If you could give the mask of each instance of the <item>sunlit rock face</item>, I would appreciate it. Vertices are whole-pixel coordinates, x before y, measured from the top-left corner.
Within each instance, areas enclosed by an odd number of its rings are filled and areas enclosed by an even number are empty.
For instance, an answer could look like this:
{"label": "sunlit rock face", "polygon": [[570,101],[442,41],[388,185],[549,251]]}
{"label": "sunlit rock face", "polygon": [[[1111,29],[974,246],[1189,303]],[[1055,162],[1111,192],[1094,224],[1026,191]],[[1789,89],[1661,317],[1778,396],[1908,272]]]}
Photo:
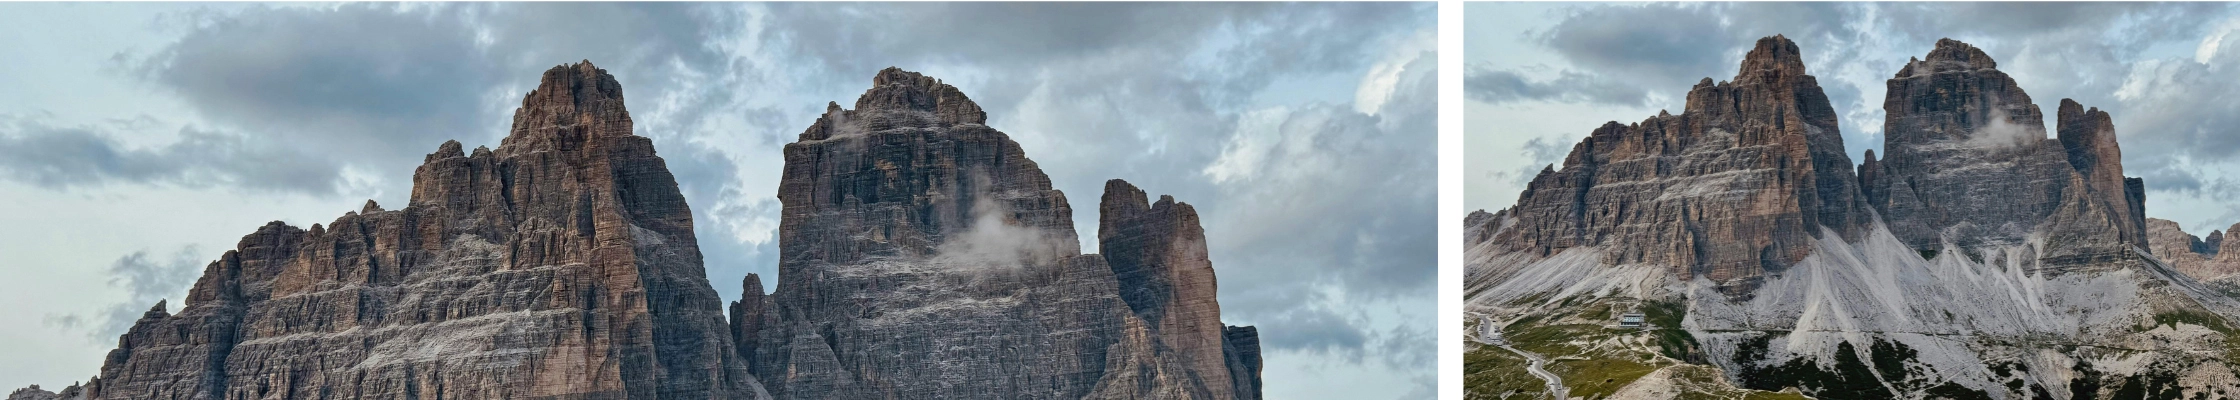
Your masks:
{"label": "sunlit rock face", "polygon": [[2149,241],[2154,255],[2179,271],[2230,294],[2240,294],[2240,242],[2224,241],[2224,232],[2240,228],[2240,224],[2235,224],[2230,229],[2213,231],[2205,238],[2195,236],[2184,231],[2179,224],[2173,221],[2150,218],[2148,222]]}
{"label": "sunlit rock face", "polygon": [[1796,44],[1780,36],[1759,40],[1732,81],[1714,83],[1709,77],[1689,90],[1686,111],[1677,115],[1666,113],[1630,125],[1608,122],[1574,147],[1559,170],[1552,166],[1533,179],[1517,204],[1499,214],[1514,218],[1515,229],[1482,229],[1484,237],[1512,251],[1551,255],[1573,248],[1599,247],[1606,263],[1632,263],[1674,266],[1674,275],[1703,276],[1740,291],[1806,257],[1825,226],[1844,237],[1855,237],[1869,217],[1850,160],[1844,151],[1833,108],[1813,77],[1807,74]]}
{"label": "sunlit rock face", "polygon": [[740,281],[743,296],[725,311],[705,275],[689,207],[649,138],[635,136],[618,81],[585,61],[548,70],[515,114],[513,129],[498,148],[465,150],[457,141],[442,143],[416,170],[410,204],[393,211],[374,203],[308,230],[275,221],[258,229],[208,266],[177,314],[158,302],[121,338],[95,379],[57,393],[32,387],[12,392],[8,400],[97,399],[435,398],[652,399],[1259,399],[1262,365],[1257,328],[1223,325],[1204,231],[1193,206],[1112,179],[1100,205],[1099,242],[1112,257],[1082,253],[1067,199],[1008,136],[985,125],[986,114],[953,86],[899,68],[881,71],[852,111],[835,105],[784,151],[779,278],[771,294],[756,273]]}
{"label": "sunlit rock face", "polygon": [[517,110],[512,130],[497,149],[463,150],[458,142],[444,142],[416,171],[410,204],[391,211],[369,201],[361,210],[305,229],[274,222],[257,230],[208,266],[177,315],[157,304],[122,337],[89,391],[93,398],[502,398],[725,399],[765,397],[731,344],[719,301],[704,273],[688,206],[650,139],[634,135],[620,86],[609,73],[586,62],[551,68]]}
{"label": "sunlit rock face", "polygon": [[1067,199],[1008,136],[985,125],[986,114],[955,87],[916,73],[891,68],[878,73],[852,110],[834,105],[785,149],[786,165],[779,195],[782,205],[779,282],[760,310],[743,300],[735,308],[739,348],[753,350],[753,368],[776,397],[798,399],[933,398],[1157,398],[1202,399],[1258,398],[1259,356],[1256,333],[1249,328],[1226,328],[1221,324],[1202,230],[1190,206],[1167,199],[1147,205],[1145,193],[1119,180],[1108,183],[1099,236],[1107,255],[1082,254]]}

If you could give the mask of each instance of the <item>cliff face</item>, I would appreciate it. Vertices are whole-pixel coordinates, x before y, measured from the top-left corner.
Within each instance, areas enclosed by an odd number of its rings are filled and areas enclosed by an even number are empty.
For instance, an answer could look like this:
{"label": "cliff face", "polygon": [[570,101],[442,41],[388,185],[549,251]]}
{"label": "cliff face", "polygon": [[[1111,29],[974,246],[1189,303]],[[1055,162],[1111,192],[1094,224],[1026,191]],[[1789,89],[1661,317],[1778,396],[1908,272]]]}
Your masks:
{"label": "cliff face", "polygon": [[[1657,303],[1683,314],[1653,335],[1570,329],[1553,341],[1615,343],[1664,340],[1667,357],[1714,365],[1743,390],[1802,389],[1807,396],[1843,398],[2038,398],[2061,392],[2076,398],[2109,398],[2150,391],[2157,397],[2214,396],[2240,389],[2230,352],[2240,336],[2228,328],[2240,313],[2240,279],[2233,278],[2240,245],[2186,235],[2170,222],[2144,218],[2143,180],[2125,177],[2111,116],[2065,99],[2056,112],[2058,137],[2049,139],[2038,107],[1984,52],[1962,42],[1941,40],[1926,58],[1911,61],[1888,81],[1884,152],[1868,152],[1855,176],[1846,171],[1832,112],[1795,59],[1795,47],[1779,36],[1760,40],[1733,83],[1696,84],[1683,115],[1662,115],[1631,125],[1605,124],[1576,146],[1561,170],[1544,170],[1510,209],[1469,215],[1466,291],[1474,313],[1510,319],[1506,328],[1540,332],[1608,323],[1612,308]],[[1704,388],[1645,379],[1625,387],[1675,394]],[[1621,353],[1584,356],[1662,360]]]}
{"label": "cliff face", "polygon": [[[1714,83],[1708,78],[1690,90],[1684,114],[1664,114],[1630,125],[1608,122],[1575,147],[1559,169],[1547,168],[1532,180],[1517,205],[1501,213],[1515,219],[1516,229],[1500,230],[1489,238],[1511,250],[1549,255],[1574,247],[1603,246],[1603,263],[1676,266],[1675,275],[1707,277],[1731,288],[1745,288],[1764,274],[1780,271],[1811,253],[1811,241],[1830,231],[1847,238],[1856,235],[1868,223],[1866,208],[1839,134],[1836,115],[1814,77],[1807,75],[1795,43],[1778,36],[1762,39],[1746,57],[1734,81]],[[1480,224],[1502,220],[1488,216]]]}
{"label": "cliff face", "polygon": [[835,105],[785,150],[779,283],[767,296],[759,275],[748,274],[727,316],[705,275],[685,199],[648,138],[635,136],[619,83],[586,61],[549,70],[516,112],[512,130],[496,150],[443,143],[415,173],[410,205],[390,211],[372,202],[332,222],[304,229],[273,221],[209,265],[176,316],[158,302],[122,337],[95,380],[54,393],[32,387],[13,392],[8,400],[284,398],[795,399],[937,398],[1040,399],[1259,399],[1262,367],[1257,329],[1222,325],[1204,232],[1193,207],[1162,195],[1156,203],[1126,181],[1111,180],[1103,197],[1098,239],[1109,256],[1081,254],[1066,198],[1008,136],[985,125],[985,113],[954,87],[898,68],[881,71],[852,111]]}
{"label": "cliff face", "polygon": [[249,235],[205,270],[178,315],[169,315],[160,303],[135,324],[110,354],[90,398],[369,398],[376,397],[717,399],[760,398],[760,388],[730,344],[718,299],[704,276],[688,206],[649,139],[634,135],[619,85],[612,76],[586,62],[550,69],[516,112],[512,131],[497,150],[463,151],[457,142],[446,142],[416,171],[410,205],[391,211],[369,202],[359,211],[307,230],[274,222]]}
{"label": "cliff face", "polygon": [[2168,220],[2149,218],[2147,224],[2151,249],[2156,258],[2168,263],[2174,268],[2195,279],[2221,286],[2231,292],[2240,293],[2240,242],[2228,242],[2223,239],[2223,233],[2232,229],[2240,229],[2239,223],[2223,231],[2213,231],[2206,240],[2183,231],[2178,223]]}
{"label": "cliff face", "polygon": [[931,398],[1257,398],[1258,354],[1256,334],[1248,328],[1231,333],[1221,325],[1203,235],[1191,207],[1168,199],[1148,206],[1144,193],[1121,181],[1109,182],[1099,235],[1108,256],[1081,255],[1066,198],[1008,136],[985,125],[985,114],[961,92],[930,77],[891,68],[880,72],[852,110],[828,104],[828,112],[785,148],[786,166],[779,196],[782,203],[780,281],[760,312],[743,301],[734,308],[735,321],[756,325],[737,329],[740,349],[754,349],[754,369],[777,397],[798,399]]}
{"label": "cliff face", "polygon": [[2025,244],[2039,233],[2048,245],[2039,257],[2055,268],[2106,263],[2131,257],[2131,249],[2147,247],[2142,187],[2123,175],[2113,126],[2107,114],[2064,99],[2057,115],[2059,139],[2047,139],[2042,114],[2026,93],[1978,48],[1946,38],[1925,58],[1910,62],[1886,84],[1885,158],[1862,167],[1861,181],[1868,185],[1871,201],[1895,234],[1909,246],[1925,252],[1943,251],[1946,240],[1971,255],[1989,247]]}
{"label": "cliff face", "polygon": [[1146,204],[1146,193],[1118,179],[1108,181],[1100,207],[1099,249],[1118,280],[1122,299],[1160,337],[1160,342],[1180,358],[1198,381],[1212,383],[1207,385],[1214,398],[1236,398],[1223,343],[1227,341],[1216,301],[1216,285],[1204,235],[1196,211],[1188,204],[1175,202],[1171,196],[1161,196],[1157,203]]}

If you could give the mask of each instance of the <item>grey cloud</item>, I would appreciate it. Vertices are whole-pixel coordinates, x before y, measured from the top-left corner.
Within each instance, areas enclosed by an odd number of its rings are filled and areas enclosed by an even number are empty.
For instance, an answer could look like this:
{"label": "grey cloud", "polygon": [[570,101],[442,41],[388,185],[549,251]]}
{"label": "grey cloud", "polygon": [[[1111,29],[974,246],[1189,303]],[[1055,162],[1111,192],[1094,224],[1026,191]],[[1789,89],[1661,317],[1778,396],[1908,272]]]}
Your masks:
{"label": "grey cloud", "polygon": [[1559,140],[1553,140],[1543,137],[1536,137],[1526,142],[1523,149],[1527,158],[1534,160],[1531,164],[1534,171],[1527,172],[1535,172],[1539,169],[1559,162],[1569,154],[1571,146]]}
{"label": "grey cloud", "polygon": [[[471,20],[491,29],[497,58],[506,60],[508,66],[532,68],[534,74],[553,64],[589,59],[610,69],[607,65],[640,67],[627,69],[641,74],[660,71],[658,67],[670,62],[696,67],[721,66],[730,58],[708,42],[736,29],[715,16],[723,12],[721,5],[704,3],[555,3],[528,5],[528,4],[479,4],[479,16]],[[626,87],[639,86],[652,82],[642,82],[626,82]]]}
{"label": "grey cloud", "polygon": [[[1023,57],[1035,59],[1106,52],[1114,47],[1150,44],[1182,44],[1240,9],[1268,7],[1264,5],[1238,4],[1209,7],[1184,7],[1172,4],[1076,3],[1032,3],[1022,4],[976,3],[826,4],[773,4],[773,10],[795,48],[848,70],[880,67],[891,60],[1003,62]],[[864,26],[878,26],[882,29],[857,29]],[[961,21],[986,21],[982,23],[957,23]]]}
{"label": "grey cloud", "polygon": [[445,139],[487,137],[491,133],[479,99],[497,77],[491,63],[475,42],[475,29],[439,7],[412,9],[389,5],[351,4],[328,8],[270,8],[258,6],[233,14],[214,14],[163,49],[135,62],[134,69],[155,83],[174,92],[207,117],[281,143],[357,161],[414,160]]}
{"label": "grey cloud", "polygon": [[123,144],[97,127],[53,127],[38,123],[18,121],[10,129],[0,130],[0,177],[52,189],[94,188],[115,184],[138,184],[192,186],[225,184],[258,191],[333,194],[344,184],[337,166],[293,152],[249,142],[242,137],[189,127],[180,129],[177,141],[154,147],[134,147]]}
{"label": "grey cloud", "polygon": [[1363,356],[1363,347],[1370,341],[1368,333],[1338,314],[1323,308],[1294,307],[1263,319],[1258,328],[1267,347],[1273,350],[1294,351],[1335,355],[1357,360]]}
{"label": "grey cloud", "polygon": [[[2167,154],[2200,162],[2233,161],[2235,152],[2240,152],[2240,104],[2230,100],[2230,96],[2240,89],[2240,82],[2231,78],[2240,72],[2240,52],[2240,43],[2227,43],[2207,64],[2188,59],[2173,59],[2139,65],[2130,78],[2129,89],[2134,93],[2112,116],[2119,132],[2126,134],[2125,153]],[[2147,166],[2154,169],[2159,164],[2178,161],[2178,157],[2126,157],[2126,166]]]}
{"label": "grey cloud", "polygon": [[[2149,192],[2197,196],[2202,195],[2204,189],[2212,189],[2216,186],[2214,182],[2206,182],[2195,172],[2181,167],[2174,161],[2159,158],[2153,159],[2127,158],[2124,163],[2136,165],[2127,167],[2127,175],[2141,177]],[[2137,168],[2136,164],[2144,164],[2148,168]]]}
{"label": "grey cloud", "polygon": [[1800,43],[1808,56],[1818,60],[1848,60],[1851,50],[1839,44],[1859,40],[1863,33],[1851,28],[1849,21],[1857,17],[1856,5],[1832,3],[1724,3],[1716,4],[1666,4],[1593,6],[1574,10],[1548,30],[1531,33],[1527,39],[1542,44],[1595,75],[1627,77],[1629,82],[1654,85],[1659,91],[1666,87],[1686,88],[1706,76],[1722,81],[1735,75],[1735,64],[1758,38],[1780,34]]}
{"label": "grey cloud", "polygon": [[[702,73],[731,65],[730,59],[707,45],[720,31],[704,4],[515,4],[418,5],[351,4],[319,8],[271,8],[258,6],[234,13],[205,12],[179,40],[142,58],[127,58],[128,68],[177,95],[209,119],[238,129],[252,140],[328,156],[332,163],[358,164],[400,186],[423,154],[445,140],[488,143],[503,134],[505,116],[542,70],[557,64],[589,59],[615,72],[636,95],[692,89],[695,100],[651,127],[671,128],[716,112],[715,107],[728,104],[733,88],[697,87],[678,73]],[[642,134],[674,137],[675,129]]]}
{"label": "grey cloud", "polygon": [[203,263],[195,246],[186,246],[171,255],[168,259],[151,256],[144,250],[128,254],[113,261],[108,268],[109,284],[127,292],[126,300],[108,305],[97,315],[50,315],[47,319],[48,325],[67,330],[84,330],[89,340],[99,343],[113,341],[128,330],[139,317],[158,301],[167,301],[169,308],[176,310],[183,305],[185,291],[202,271]]}
{"label": "grey cloud", "polygon": [[[1218,85],[1222,90],[1209,94],[1219,101],[1236,101],[1245,92],[1264,88],[1271,79],[1289,74],[1328,72],[1357,69],[1377,50],[1363,44],[1394,33],[1392,27],[1430,21],[1419,5],[1347,3],[1302,4],[1250,3],[927,3],[861,4],[772,4],[774,33],[791,51],[826,65],[849,82],[888,66],[973,64],[999,76],[1016,77],[1048,73],[1064,74],[1056,78],[1089,80],[1073,70],[1052,65],[1075,60],[1138,62],[1140,75],[1166,75],[1189,79],[1196,86]],[[1178,70],[1178,63],[1207,49],[1217,64]],[[1208,49],[1207,36],[1235,35],[1240,42],[1220,49]],[[992,99],[1009,100],[1012,93],[1002,93]],[[1103,83],[1126,83],[1119,80],[1091,80]]]}
{"label": "grey cloud", "polygon": [[2021,38],[2060,31],[2077,30],[2105,31],[2126,19],[2139,19],[2139,24],[2125,26],[2131,35],[2148,34],[2168,34],[2187,25],[2184,20],[2197,19],[2229,9],[2229,5],[2209,3],[2123,3],[2097,2],[2056,3],[1955,2],[1951,3],[1893,3],[1877,4],[1883,19],[1893,26],[1892,33],[1922,39],[1968,35],[1980,35],[2004,38]]}
{"label": "grey cloud", "polygon": [[1551,80],[1533,80],[1515,72],[1498,72],[1494,69],[1469,69],[1469,74],[1463,77],[1463,94],[1468,94],[1472,101],[1482,101],[1486,103],[1515,103],[1519,101],[1549,101],[1553,103],[1601,103],[1605,105],[1646,105],[1649,101],[1649,92],[1636,85],[1628,85],[1600,76],[1578,72],[1563,72]]}
{"label": "grey cloud", "polygon": [[1583,68],[1610,76],[1638,76],[1637,83],[1651,84],[1680,82],[1691,83],[1705,76],[1732,76],[1732,67],[1724,50],[1738,47],[1733,36],[1711,10],[1691,5],[1653,4],[1638,6],[1598,6],[1576,10],[1548,30],[1531,34],[1531,40],[1541,43]]}
{"label": "grey cloud", "polygon": [[1521,101],[1542,101],[1572,103],[1593,103],[1624,106],[1643,106],[1647,100],[1647,92],[1637,86],[1618,82],[1595,75],[1573,71],[1562,71],[1556,79],[1540,81],[1530,80],[1515,71],[1480,69],[1473,69],[1465,76],[1465,92],[1471,99],[1494,104]]}
{"label": "grey cloud", "polygon": [[1240,168],[1249,172],[1220,183],[1224,205],[1200,208],[1221,226],[1214,246],[1239,250],[1229,260],[1283,268],[1240,271],[1255,280],[1265,282],[1342,283],[1349,295],[1367,299],[1405,297],[1431,287],[1435,281],[1434,197],[1436,168],[1428,154],[1435,146],[1435,130],[1430,123],[1382,126],[1381,122],[1428,120],[1436,111],[1428,100],[1436,93],[1432,56],[1424,55],[1408,65],[1408,72],[1383,116],[1371,116],[1334,106],[1316,105],[1290,111],[1276,118],[1246,117],[1214,169]]}

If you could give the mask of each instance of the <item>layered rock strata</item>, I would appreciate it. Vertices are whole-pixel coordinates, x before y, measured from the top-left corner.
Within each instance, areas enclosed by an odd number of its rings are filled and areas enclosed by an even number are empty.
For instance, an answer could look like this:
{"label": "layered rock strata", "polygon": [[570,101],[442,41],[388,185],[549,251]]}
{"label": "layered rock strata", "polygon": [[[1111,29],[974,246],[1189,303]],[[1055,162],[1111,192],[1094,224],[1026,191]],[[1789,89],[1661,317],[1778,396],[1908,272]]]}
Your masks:
{"label": "layered rock strata", "polygon": [[[2175,223],[2145,218],[2143,180],[2124,176],[2114,123],[2108,114],[2064,99],[2056,111],[2056,137],[2048,138],[2040,109],[1981,49],[1944,39],[1923,59],[1912,60],[1888,81],[1884,150],[1867,152],[1855,175],[1829,177],[1821,166],[1845,163],[1835,131],[1833,115],[1822,117],[1798,66],[1783,60],[1795,47],[1777,36],[1759,41],[1733,84],[1698,84],[1682,116],[1663,115],[1632,125],[1606,124],[1576,146],[1562,168],[1543,171],[1510,209],[1468,216],[1467,292],[1474,312],[1511,318],[1509,329],[1566,331],[1555,340],[1575,344],[1660,342],[1644,360],[1652,364],[1709,363],[1742,388],[1772,391],[1794,388],[1822,398],[2104,398],[2150,393],[2152,398],[2214,397],[2240,390],[2240,368],[2230,357],[2240,335],[2231,329],[2240,309],[2228,262],[2239,255],[2218,234],[2202,240],[2178,230]],[[1603,322],[1612,311],[1585,306],[1639,303],[1680,313],[1653,335],[1570,328]],[[1773,110],[1781,112],[1737,114],[1770,124],[1718,124],[1718,110]],[[1770,81],[1799,95],[1785,97],[1752,88]],[[1749,127],[1800,125],[1803,129],[1768,130]],[[1602,357],[1607,345],[1577,356]],[[1735,260],[1758,260],[1760,267],[1737,266]],[[1855,203],[1838,203],[1849,186]]]}
{"label": "layered rock strata", "polygon": [[1560,170],[1550,166],[1533,179],[1514,207],[1503,211],[1518,226],[1486,237],[1512,251],[1551,255],[1575,247],[1603,246],[1602,261],[1611,264],[1644,264],[1682,267],[1674,275],[1705,277],[1739,289],[1761,275],[1779,271],[1810,254],[1812,241],[1827,232],[1850,238],[1867,224],[1868,212],[1841,140],[1834,110],[1813,76],[1807,74],[1796,44],[1780,36],[1761,39],[1746,58],[1733,81],[1714,83],[1708,77],[1688,91],[1686,111],[1678,115],[1665,113],[1631,125],[1608,122],[1574,147]]}
{"label": "layered rock strata", "polygon": [[123,336],[94,381],[55,394],[32,387],[10,394],[12,399],[272,398],[815,399],[920,398],[1259,399],[1262,367],[1257,329],[1222,325],[1206,239],[1194,207],[1163,195],[1156,203],[1126,181],[1110,181],[1100,209],[1099,241],[1108,255],[1081,254],[1067,199],[1009,137],[985,125],[986,114],[954,87],[898,68],[881,71],[852,111],[835,105],[785,150],[778,286],[766,295],[759,275],[748,274],[727,316],[704,274],[689,208],[649,138],[635,136],[618,81],[586,61],[549,70],[515,113],[513,129],[496,150],[443,143],[416,171],[410,205],[390,211],[372,202],[330,223],[301,228],[273,221],[208,266],[177,315],[159,301]]}
{"label": "layered rock strata", "polygon": [[159,303],[134,325],[109,355],[88,398],[450,398],[713,399],[762,398],[759,386],[731,345],[719,301],[704,275],[689,208],[650,140],[636,135],[615,77],[587,62],[551,68],[516,111],[512,130],[497,149],[464,150],[457,141],[443,143],[416,171],[409,205],[392,211],[370,202],[332,222],[302,229],[275,221],[256,230],[206,269],[175,316]]}
{"label": "layered rock strata", "polygon": [[1180,358],[1198,381],[1223,383],[1207,385],[1215,398],[1235,398],[1223,342],[1227,341],[1216,301],[1216,285],[1203,231],[1196,212],[1189,204],[1175,202],[1171,196],[1161,196],[1157,202],[1146,204],[1147,194],[1127,182],[1115,179],[1107,182],[1100,208],[1099,249],[1118,280],[1122,299],[1160,337],[1160,342]]}
{"label": "layered rock strata", "polygon": [[2183,231],[2181,226],[2173,221],[2151,218],[2147,222],[2150,245],[2154,256],[2195,279],[2216,284],[2232,293],[2240,293],[2240,242],[2228,242],[2223,239],[2223,233],[2232,229],[2240,229],[2239,223],[2226,230],[2212,232],[2206,240]]}
{"label": "layered rock strata", "polygon": [[1978,258],[1985,249],[2029,243],[2038,234],[2048,245],[2038,257],[2050,268],[2104,264],[2133,257],[2133,249],[2147,248],[2142,185],[2123,174],[2113,126],[2107,114],[2064,99],[2057,113],[2058,139],[2047,139],[2041,111],[2011,77],[1996,69],[1996,62],[1978,48],[1945,38],[1923,59],[1912,60],[1887,82],[1884,158],[1861,167],[1871,203],[1903,242],[1922,252],[1944,251],[1947,243]]}
{"label": "layered rock strata", "polygon": [[1018,144],[985,124],[985,114],[956,88],[920,74],[890,68],[879,73],[851,110],[828,103],[827,112],[785,148],[786,166],[781,185],[780,280],[761,311],[742,302],[734,307],[735,322],[754,326],[736,329],[740,349],[754,349],[753,367],[776,397],[795,399],[940,398],[1155,398],[1200,399],[1257,398],[1259,362],[1255,330],[1223,328],[1202,232],[1192,208],[1167,198],[1147,205],[1144,193],[1121,181],[1109,181],[1099,233],[1107,255],[1081,254],[1068,202]]}

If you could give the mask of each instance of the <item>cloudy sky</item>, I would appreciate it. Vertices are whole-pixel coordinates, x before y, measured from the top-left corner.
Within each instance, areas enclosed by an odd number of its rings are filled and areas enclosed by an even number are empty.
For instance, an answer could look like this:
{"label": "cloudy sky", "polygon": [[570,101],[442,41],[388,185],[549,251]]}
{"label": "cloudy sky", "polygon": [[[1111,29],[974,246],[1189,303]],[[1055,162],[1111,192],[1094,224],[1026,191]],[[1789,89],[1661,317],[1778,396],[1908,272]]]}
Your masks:
{"label": "cloudy sky", "polygon": [[[35,383],[57,387],[92,376],[118,333],[159,298],[178,301],[204,265],[267,220],[304,226],[330,221],[370,199],[396,209],[407,201],[411,170],[445,139],[495,147],[510,123],[510,112],[547,67],[587,59],[615,74],[626,90],[639,135],[653,138],[693,206],[710,278],[726,300],[738,298],[739,279],[749,272],[774,275],[781,146],[809,125],[829,100],[851,105],[881,67],[898,66],[944,79],[972,96],[1076,201],[1094,201],[1106,179],[1119,178],[1198,206],[1206,224],[1226,322],[1261,327],[1270,398],[1380,398],[1428,396],[1434,384],[1435,9],[1429,4],[419,4],[10,4],[0,8],[0,163],[0,321],[0,391]],[[1094,249],[1095,214],[1077,211],[1085,249]]]}
{"label": "cloudy sky", "polygon": [[2146,179],[2148,216],[2176,221],[2198,236],[2240,222],[2240,161],[2240,100],[2229,96],[2240,91],[2240,10],[2229,4],[2081,3],[1470,3],[1465,6],[1465,86],[1466,206],[1491,211],[1513,204],[1526,182],[1545,165],[1560,162],[1574,144],[1607,120],[1632,124],[1663,111],[1683,112],[1686,90],[1703,77],[1732,80],[1743,55],[1762,37],[1782,34],[1794,41],[1838,112],[1846,149],[1857,163],[1867,149],[1881,149],[1885,84],[1911,57],[1926,56],[1940,37],[1961,40],[1985,50],[2046,112],[2049,132],[2059,100],[2066,97],[2111,112],[2123,152],[2126,174]]}

